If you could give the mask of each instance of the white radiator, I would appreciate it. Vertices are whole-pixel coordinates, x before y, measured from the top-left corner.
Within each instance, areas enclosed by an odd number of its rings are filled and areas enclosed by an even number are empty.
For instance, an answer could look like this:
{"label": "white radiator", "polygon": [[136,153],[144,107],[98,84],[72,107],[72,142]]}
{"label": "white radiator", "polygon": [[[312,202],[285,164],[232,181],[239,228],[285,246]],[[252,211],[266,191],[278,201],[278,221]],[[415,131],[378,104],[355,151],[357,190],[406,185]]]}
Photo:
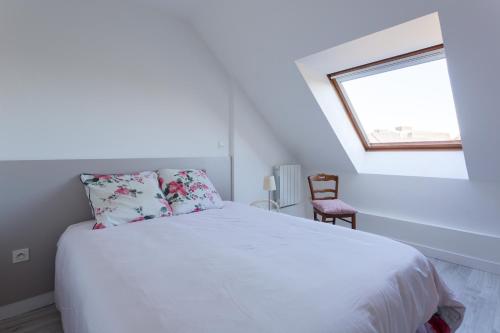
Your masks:
{"label": "white radiator", "polygon": [[276,184],[275,201],[277,201],[280,207],[285,207],[289,206],[294,205],[300,202],[301,192],[301,185],[302,181],[301,174],[301,166],[296,164],[292,165],[282,165],[274,167],[274,175],[276,180]]}

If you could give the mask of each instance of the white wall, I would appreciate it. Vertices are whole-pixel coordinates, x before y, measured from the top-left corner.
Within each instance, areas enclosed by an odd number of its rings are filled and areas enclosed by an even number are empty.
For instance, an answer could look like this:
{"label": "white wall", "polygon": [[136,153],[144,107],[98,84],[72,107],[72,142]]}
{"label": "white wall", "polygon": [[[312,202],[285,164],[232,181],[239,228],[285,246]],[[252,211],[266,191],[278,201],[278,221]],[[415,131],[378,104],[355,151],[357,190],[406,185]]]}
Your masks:
{"label": "white wall", "polygon": [[[314,169],[305,169],[305,174],[314,174],[319,172],[336,173],[340,175],[340,185],[339,192],[340,198],[356,208],[358,212],[357,223],[359,230],[375,233],[408,243],[429,256],[500,274],[500,233],[497,221],[500,214],[500,188],[497,182],[434,178],[344,173],[338,173],[336,169],[330,168]],[[308,218],[312,218],[312,206],[306,202],[310,196],[307,188],[303,193],[306,198],[303,213]],[[338,220],[337,224],[349,227],[351,226]]]}
{"label": "white wall", "polygon": [[292,157],[283,148],[273,134],[272,130],[262,117],[261,115],[253,111],[253,107],[245,96],[240,92],[236,92],[234,102],[234,171],[235,186],[234,197],[235,201],[250,203],[257,200],[267,199],[267,193],[263,189],[263,180],[264,176],[272,174],[272,166],[282,164],[293,162]]}
{"label": "white wall", "polygon": [[342,174],[342,196],[365,213],[404,221],[415,222],[474,233],[487,234],[493,236],[500,237],[500,227],[497,222],[500,215],[500,205],[498,204],[500,196],[500,188],[497,183],[478,181],[414,177],[401,177],[373,175]]}
{"label": "white wall", "polygon": [[[424,227],[416,235],[419,243],[430,245],[427,235],[433,232],[427,225],[441,226],[450,232],[440,232],[440,251],[459,251],[464,255],[472,255],[468,247],[454,248],[455,243],[462,244],[466,242],[451,236],[457,228],[473,235],[484,233],[500,235],[500,194],[495,188],[500,187],[500,140],[497,84],[500,73],[500,43],[495,43],[500,33],[500,4],[495,0],[461,1],[364,0],[334,1],[313,0],[305,1],[269,0],[237,1],[211,0],[211,6],[203,6],[203,0],[186,0],[182,2],[163,0],[173,7],[188,6],[180,9],[193,24],[276,131],[278,137],[288,144],[292,152],[308,170],[333,172],[342,174],[341,196],[360,209],[385,218],[385,225],[377,218],[378,232],[390,236],[394,223],[404,227],[414,222]],[[359,174],[304,81],[294,62],[306,56],[394,26],[438,11],[464,149],[465,159],[470,180],[449,180],[436,178],[368,175]],[[485,259],[490,248],[477,241],[474,256]],[[366,214],[360,217],[360,226],[369,221]],[[500,240],[494,250],[500,253]]]}
{"label": "white wall", "polygon": [[[54,0],[35,2],[21,1],[3,1],[0,13],[0,38],[1,44],[0,75],[0,159],[39,159],[192,156],[214,156],[227,155],[228,133],[228,81],[216,62],[186,25],[176,20],[140,7],[114,6],[108,1],[62,1]],[[218,141],[224,142],[226,148],[218,149]]]}
{"label": "white wall", "polygon": [[[262,177],[271,173],[272,164],[293,160],[273,135],[269,127],[231,80],[218,61],[190,26],[167,12],[145,6],[139,2],[85,0],[49,0],[43,1],[7,0],[0,5],[0,160],[159,157],[227,156],[233,146],[235,170],[235,194],[237,199],[246,202],[265,196],[261,182]],[[234,136],[236,143],[229,142]]]}

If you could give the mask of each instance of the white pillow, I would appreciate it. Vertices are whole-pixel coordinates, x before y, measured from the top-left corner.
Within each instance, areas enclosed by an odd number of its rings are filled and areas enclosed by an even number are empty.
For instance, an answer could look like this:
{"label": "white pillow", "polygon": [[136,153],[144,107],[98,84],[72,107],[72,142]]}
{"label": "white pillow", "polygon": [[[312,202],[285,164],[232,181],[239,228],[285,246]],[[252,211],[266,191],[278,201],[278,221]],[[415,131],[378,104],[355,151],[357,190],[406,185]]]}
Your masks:
{"label": "white pillow", "polygon": [[83,183],[95,216],[96,222],[94,229],[99,229],[128,223],[141,221],[158,217],[171,216],[173,211],[159,188],[157,173],[148,171],[139,173],[127,174],[101,175],[91,174],[82,174],[81,179]]}
{"label": "white pillow", "polygon": [[162,169],[158,171],[161,190],[170,204],[172,208],[174,215],[189,213],[203,210],[223,207],[223,201],[213,185],[203,170],[189,169],[180,170],[174,169]]}

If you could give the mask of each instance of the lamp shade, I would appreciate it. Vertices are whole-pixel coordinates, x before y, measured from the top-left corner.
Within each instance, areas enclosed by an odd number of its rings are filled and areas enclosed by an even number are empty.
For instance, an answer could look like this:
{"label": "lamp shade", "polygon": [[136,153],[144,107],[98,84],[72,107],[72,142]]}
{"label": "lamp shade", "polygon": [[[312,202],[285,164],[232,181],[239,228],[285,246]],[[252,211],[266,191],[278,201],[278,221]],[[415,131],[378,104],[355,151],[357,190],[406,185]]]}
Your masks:
{"label": "lamp shade", "polygon": [[264,179],[263,189],[266,191],[275,191],[276,189],[276,185],[274,176],[265,176]]}

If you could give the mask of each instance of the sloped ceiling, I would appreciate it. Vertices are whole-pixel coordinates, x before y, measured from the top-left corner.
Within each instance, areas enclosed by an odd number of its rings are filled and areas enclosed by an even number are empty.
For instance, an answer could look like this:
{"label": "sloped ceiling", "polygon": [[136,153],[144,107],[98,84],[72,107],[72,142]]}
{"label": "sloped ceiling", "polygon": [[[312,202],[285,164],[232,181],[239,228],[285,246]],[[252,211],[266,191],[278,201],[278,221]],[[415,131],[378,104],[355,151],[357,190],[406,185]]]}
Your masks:
{"label": "sloped ceiling", "polygon": [[318,170],[330,169],[354,173],[355,169],[306,85],[295,64],[295,60],[314,53],[433,12],[439,13],[465,153],[470,179],[500,179],[500,129],[500,111],[497,103],[500,50],[500,24],[496,23],[500,15],[500,4],[495,0],[462,1],[446,0],[439,1],[389,0],[372,1],[368,0],[256,0],[249,1],[224,0],[147,0],[153,4],[175,12],[192,24],[230,73],[240,84],[287,146],[307,168]]}

